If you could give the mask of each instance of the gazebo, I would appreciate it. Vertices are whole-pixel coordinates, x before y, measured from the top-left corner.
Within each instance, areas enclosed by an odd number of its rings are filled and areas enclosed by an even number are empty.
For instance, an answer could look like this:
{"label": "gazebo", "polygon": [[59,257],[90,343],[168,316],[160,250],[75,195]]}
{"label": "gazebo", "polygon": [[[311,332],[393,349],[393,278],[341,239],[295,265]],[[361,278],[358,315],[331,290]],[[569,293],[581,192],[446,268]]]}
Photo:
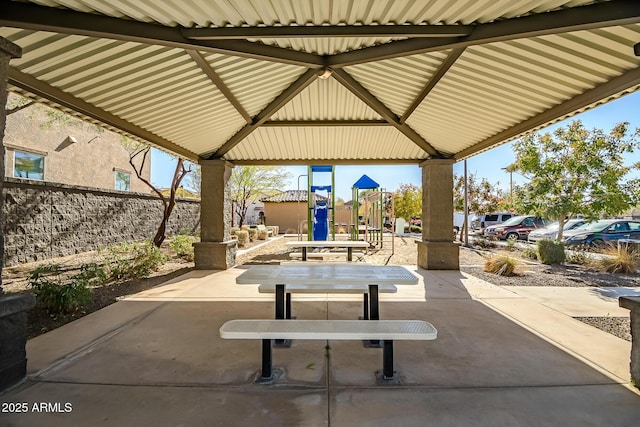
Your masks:
{"label": "gazebo", "polygon": [[0,77],[10,90],[77,115],[202,165],[202,239],[196,248],[196,266],[202,269],[224,269],[234,264],[235,242],[230,239],[228,179],[233,165],[416,164],[423,169],[423,228],[417,264],[428,269],[458,269],[458,248],[452,241],[452,166],[456,162],[581,111],[637,90],[640,85],[640,3],[634,0],[532,0],[520,2],[472,1],[359,0],[343,2],[237,0],[133,1],[104,2],[95,0],[8,1],[3,1],[0,16],[3,64]]}

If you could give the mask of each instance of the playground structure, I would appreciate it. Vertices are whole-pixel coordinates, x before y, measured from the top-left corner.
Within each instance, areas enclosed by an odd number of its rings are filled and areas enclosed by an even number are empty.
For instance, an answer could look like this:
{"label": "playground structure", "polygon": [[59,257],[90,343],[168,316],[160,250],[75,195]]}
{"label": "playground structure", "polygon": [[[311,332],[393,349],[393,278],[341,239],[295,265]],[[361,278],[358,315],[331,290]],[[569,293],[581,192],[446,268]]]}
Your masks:
{"label": "playground structure", "polygon": [[[320,241],[323,240],[329,240],[329,232],[331,235],[331,240],[335,240],[335,212],[334,208],[335,202],[335,192],[333,191],[335,184],[335,171],[333,166],[308,166],[308,177],[307,181],[308,185],[307,200],[308,204],[307,215],[307,239]],[[325,185],[314,185],[314,181],[317,180],[316,174],[326,174],[330,173],[330,183],[326,185],[326,175],[323,176]],[[318,200],[316,192],[327,192],[326,200]]]}
{"label": "playground structure", "polygon": [[[351,240],[360,240],[360,234],[363,234],[363,239],[368,242],[371,246],[380,249],[384,248],[385,237],[389,237],[392,254],[395,248],[395,218],[393,193],[382,190],[378,183],[366,175],[364,175],[352,186],[352,213],[353,217],[352,221],[354,225],[351,228]],[[389,229],[390,233],[385,233],[385,228]]]}

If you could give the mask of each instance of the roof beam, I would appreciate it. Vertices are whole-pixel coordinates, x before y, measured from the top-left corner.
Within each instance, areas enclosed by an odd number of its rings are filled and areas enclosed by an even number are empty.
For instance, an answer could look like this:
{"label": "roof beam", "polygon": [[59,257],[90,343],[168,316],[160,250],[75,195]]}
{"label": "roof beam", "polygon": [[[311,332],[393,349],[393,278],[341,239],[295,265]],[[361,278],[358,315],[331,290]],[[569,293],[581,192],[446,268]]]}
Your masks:
{"label": "roof beam", "polygon": [[237,98],[233,94],[223,81],[206,60],[198,51],[188,49],[186,51],[207,76],[227,99],[238,112],[245,120],[247,123],[251,123],[252,119],[248,112],[243,107]]}
{"label": "roof beam", "polygon": [[318,70],[310,69],[303,74],[293,83],[281,93],[259,113],[253,118],[252,123],[247,124],[234,135],[217,150],[207,158],[209,159],[215,159],[223,157],[226,154],[245,138],[258,128],[272,116],[276,112],[296,96],[318,78]]}
{"label": "roof beam", "polygon": [[201,41],[185,38],[178,27],[172,27],[63,9],[3,0],[0,18],[0,26],[14,27],[38,31],[45,31],[150,44],[185,49],[195,49],[208,52],[231,55],[314,68],[323,68],[326,64],[321,56],[304,52],[240,40]]}
{"label": "roof beam", "polygon": [[414,38],[389,43],[330,56],[327,65],[335,69],[346,66],[441,50],[461,48],[483,44],[569,32],[603,28],[609,26],[616,26],[640,23],[640,2],[633,0],[612,0],[606,2],[537,14],[477,25],[469,36],[436,39],[430,38]]}
{"label": "roof beam", "polygon": [[195,153],[190,151],[176,144],[97,107],[60,90],[29,75],[25,74],[13,67],[9,67],[8,72],[8,82],[13,85],[42,98],[48,99],[56,104],[77,112],[87,117],[98,121],[147,142],[164,150],[166,150],[186,159],[194,161],[199,161],[199,156]]}
{"label": "roof beam", "polygon": [[458,161],[499,144],[504,143],[530,131],[543,126],[558,119],[562,119],[571,115],[582,108],[588,107],[602,100],[633,88],[633,90],[640,89],[640,66],[627,72],[577,96],[558,105],[478,143],[456,154],[454,158]]}
{"label": "roof beam", "polygon": [[363,126],[391,126],[389,122],[384,120],[274,120],[272,121],[267,121],[261,126],[268,127],[334,127]]}
{"label": "roof beam", "polygon": [[451,51],[445,60],[438,69],[432,76],[418,96],[414,100],[412,104],[408,108],[400,119],[400,123],[404,123],[409,118],[426,97],[433,89],[455,63],[465,50],[465,48],[459,48]]}
{"label": "roof beam", "polygon": [[402,165],[409,165],[411,164],[418,165],[428,159],[427,158],[409,159],[341,159],[309,159],[275,160],[270,159],[254,160],[230,160],[234,165],[243,166],[279,166],[302,165],[307,165],[311,164],[316,165]]}
{"label": "roof beam", "polygon": [[441,154],[414,130],[406,124],[400,122],[399,118],[386,106],[344,70],[340,69],[333,71],[332,76],[334,78],[376,112],[385,120],[392,125],[418,146],[432,157],[439,158],[444,156]]}
{"label": "roof beam", "polygon": [[639,56],[640,58],[640,43],[636,43],[638,44],[634,45],[634,52],[635,56]]}
{"label": "roof beam", "polygon": [[253,27],[227,27],[205,28],[188,28],[182,29],[182,35],[187,38],[197,40],[221,40],[254,38],[252,39],[293,38],[340,37],[369,37],[373,38],[384,37],[418,37],[422,38],[445,37],[457,37],[470,35],[473,26],[457,25],[333,25],[305,26],[275,26]]}

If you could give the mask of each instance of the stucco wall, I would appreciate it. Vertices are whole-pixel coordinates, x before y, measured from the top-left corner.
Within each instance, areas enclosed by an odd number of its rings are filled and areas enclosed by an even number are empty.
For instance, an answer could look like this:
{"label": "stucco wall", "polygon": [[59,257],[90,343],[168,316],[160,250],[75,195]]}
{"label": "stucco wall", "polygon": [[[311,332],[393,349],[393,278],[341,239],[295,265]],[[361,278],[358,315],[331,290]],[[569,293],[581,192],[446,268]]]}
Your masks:
{"label": "stucco wall", "polygon": [[[162,218],[162,203],[157,197],[145,194],[91,188],[5,178],[2,194],[2,228],[5,240],[4,257],[5,266],[47,259],[102,248],[119,242],[149,239],[153,237]],[[183,230],[194,230],[199,226],[200,200],[179,199],[170,219],[167,229],[168,237]]]}
{"label": "stucco wall", "polygon": [[298,220],[307,220],[307,202],[302,202],[298,203],[294,202],[264,202],[264,210],[266,219],[265,224],[279,226],[280,233],[284,233],[288,229],[293,229],[298,231]]}
{"label": "stucco wall", "polygon": [[[115,170],[131,173],[131,191],[135,192],[150,193],[150,189],[138,179],[129,163],[129,155],[122,144],[120,135],[39,104],[35,104],[7,116],[6,130],[3,142],[5,149],[5,176],[13,178],[14,166],[14,154],[16,150],[42,155],[45,159],[44,172],[44,181],[74,185],[108,189],[115,189]],[[150,158],[148,157],[142,174],[146,179],[150,179]],[[10,94],[8,103],[15,102],[18,96]],[[69,142],[71,137],[78,142]]]}

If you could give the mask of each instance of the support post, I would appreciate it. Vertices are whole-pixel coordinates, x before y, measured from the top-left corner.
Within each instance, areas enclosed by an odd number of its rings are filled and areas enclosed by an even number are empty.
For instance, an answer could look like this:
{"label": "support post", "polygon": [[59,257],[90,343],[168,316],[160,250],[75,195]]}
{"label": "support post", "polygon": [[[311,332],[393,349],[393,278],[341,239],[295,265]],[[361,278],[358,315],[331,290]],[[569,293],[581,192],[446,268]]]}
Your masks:
{"label": "support post", "polygon": [[201,184],[201,210],[200,214],[201,236],[201,241],[194,244],[195,268],[202,270],[224,270],[234,266],[237,248],[237,240],[231,240],[230,230],[232,221],[232,200],[229,182],[233,165],[223,160],[204,160],[200,162],[202,175]]}
{"label": "support post", "polygon": [[272,379],[272,350],[271,339],[262,339],[262,363],[260,379],[262,381],[268,381]]}
{"label": "support post", "polygon": [[383,355],[383,380],[389,380],[394,378],[394,371],[393,364],[394,366],[393,351],[393,340],[384,340]]}
{"label": "support post", "polygon": [[619,306],[630,310],[630,314],[632,343],[630,359],[630,369],[631,379],[636,388],[640,388],[640,297],[619,297]]}
{"label": "support post", "polygon": [[[26,377],[27,358],[26,351],[27,327],[27,311],[36,303],[34,298],[31,294],[5,295],[2,289],[2,283],[0,277],[0,391],[18,383]],[[3,141],[6,121],[7,77],[10,59],[21,57],[21,48],[12,42],[0,37],[0,152],[1,156],[0,169],[0,176],[4,178],[5,156]],[[2,266],[2,261],[4,253],[4,236],[0,227],[0,270]],[[4,223],[1,216],[3,199],[0,199],[0,224]],[[0,192],[1,194],[4,181],[0,178]]]}
{"label": "support post", "polygon": [[454,159],[429,159],[420,164],[422,171],[422,240],[418,242],[418,258],[417,263],[419,267],[432,270],[459,270],[459,245],[454,242],[453,215],[453,169]]}

